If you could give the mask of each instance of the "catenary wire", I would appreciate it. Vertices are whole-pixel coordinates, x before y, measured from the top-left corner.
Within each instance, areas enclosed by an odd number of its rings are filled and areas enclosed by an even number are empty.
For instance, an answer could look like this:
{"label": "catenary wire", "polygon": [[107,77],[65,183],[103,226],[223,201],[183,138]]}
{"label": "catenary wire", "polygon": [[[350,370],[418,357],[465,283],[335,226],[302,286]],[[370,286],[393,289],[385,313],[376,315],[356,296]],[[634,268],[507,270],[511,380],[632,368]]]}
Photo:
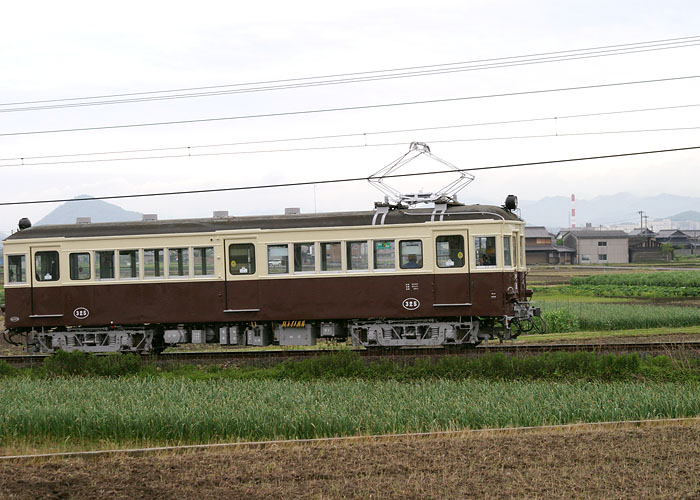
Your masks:
{"label": "catenary wire", "polygon": [[330,108],[270,113],[184,120],[100,126],[77,128],[31,131],[0,133],[0,137],[87,131],[123,129],[129,128],[174,125],[237,120],[316,114],[323,113],[379,109],[402,106],[445,103],[452,102],[493,98],[543,94],[547,93],[617,87],[630,85],[647,84],[694,79],[700,78],[700,75],[688,75],[686,76],[612,83],[556,88],[480,95],[426,100]]}
{"label": "catenary wire", "polygon": [[[128,93],[83,97],[18,102],[2,103],[0,107],[17,106],[32,104],[46,104],[48,105],[20,108],[0,109],[0,112],[9,112],[54,109],[79,106],[90,106],[159,100],[223,95],[244,92],[256,92],[324,85],[329,85],[433,75],[448,73],[552,62],[662,50],[690,47],[700,44],[700,36],[680,38],[561,51],[452,63],[341,74],[247,83]],[[77,102],[92,99],[105,99],[119,97],[130,97],[125,99],[107,101]],[[197,93],[191,93],[162,96],[157,94],[171,94],[175,92],[190,92],[201,91]],[[256,85],[267,85],[260,87],[251,87]],[[49,103],[64,103],[53,105]]]}
{"label": "catenary wire", "polygon": [[[21,163],[0,165],[0,168],[79,164],[83,164],[107,162],[185,158],[192,158],[222,156],[302,152],[333,150],[390,147],[403,145],[406,141],[386,143],[338,145],[332,146],[315,146],[261,150],[234,151],[205,153],[192,153],[188,150],[186,153],[165,155],[128,157],[124,158],[105,158],[24,163],[25,157]],[[444,139],[430,139],[430,144],[460,143],[471,142],[509,140],[539,139],[544,138],[586,136],[616,134],[661,132],[691,130],[699,130],[700,126],[691,126],[689,127],[655,128],[645,129],[598,131],[563,133],[553,133],[507,136],[482,137],[478,138]]]}
{"label": "catenary wire", "polygon": [[[175,156],[200,156],[204,154],[192,154],[192,150],[199,149],[292,142],[364,137],[369,136],[431,131],[462,128],[548,121],[633,113],[637,113],[700,107],[700,103],[679,105],[608,111],[588,113],[516,119],[497,121],[414,128],[340,134],[286,138],[200,145],[134,149],[127,150],[61,154],[57,155],[27,156],[4,158],[0,158],[0,162],[21,161],[21,163],[0,166],[3,167],[29,165],[25,161],[55,158],[75,158],[89,156],[127,154],[186,150],[188,154]],[[171,156],[148,156],[134,159],[167,158]],[[59,162],[47,162],[43,163],[31,163],[30,165],[42,165],[55,164]],[[94,161],[117,161],[120,159],[96,159]],[[635,132],[637,131],[616,131],[609,133]],[[677,130],[674,128],[667,128],[662,131]],[[562,136],[568,134],[556,134]]]}
{"label": "catenary wire", "polygon": [[[84,198],[33,200],[6,202],[0,202],[0,206],[10,206],[100,200],[125,199],[194,194],[255,190],[316,185],[336,184],[363,181],[368,181],[372,176],[346,178],[257,185],[232,187],[145,193],[138,194],[112,195]],[[385,175],[384,179],[395,178],[403,178],[442,174],[452,174],[456,172],[470,172],[545,165],[551,165],[574,162],[599,160],[647,155],[696,150],[700,149],[700,146],[693,146],[612,154],[532,162],[517,163],[460,169],[453,169],[437,171]]]}

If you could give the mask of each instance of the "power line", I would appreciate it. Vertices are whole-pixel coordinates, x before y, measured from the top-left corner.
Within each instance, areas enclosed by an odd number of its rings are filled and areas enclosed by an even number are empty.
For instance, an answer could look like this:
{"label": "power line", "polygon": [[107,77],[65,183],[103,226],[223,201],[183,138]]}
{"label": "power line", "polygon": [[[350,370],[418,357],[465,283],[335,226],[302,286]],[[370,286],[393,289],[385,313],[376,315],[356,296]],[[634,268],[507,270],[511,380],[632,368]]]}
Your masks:
{"label": "power line", "polygon": [[[328,135],[285,138],[202,145],[134,149],[129,150],[75,153],[55,155],[29,156],[6,158],[0,158],[0,162],[17,161],[21,162],[8,165],[0,165],[0,169],[6,167],[111,161],[122,161],[204,156],[213,154],[192,153],[192,150],[200,149],[277,143],[348,138],[352,138],[413,132],[420,132],[474,127],[524,123],[614,115],[700,107],[700,103],[678,105],[607,111],[546,117],[523,118],[519,119],[426,127]],[[50,162],[42,162],[26,163],[24,161],[57,158],[76,158],[90,156],[160,152],[165,151],[186,151],[182,154],[162,156],[148,156],[132,158],[116,158]],[[217,154],[247,154],[271,152],[305,151],[309,148],[288,149],[276,151],[263,150],[259,151],[235,152],[223,152]],[[613,131],[600,133],[627,133],[653,131],[662,131],[681,130],[685,128],[666,128],[662,129]],[[516,136],[481,139],[464,139],[464,141],[516,138],[527,138],[531,136]],[[579,134],[551,134],[562,136]],[[364,144],[369,147],[374,145]]]}
{"label": "power line", "polygon": [[493,98],[543,94],[545,93],[617,87],[631,85],[657,83],[686,80],[700,78],[700,74],[685,76],[623,82],[557,88],[493,94],[426,100],[379,104],[307,110],[223,117],[185,120],[143,123],[77,128],[19,132],[0,133],[0,137],[43,134],[117,129],[199,123],[248,119],[303,115],[325,113],[387,108],[401,106],[442,103]]}
{"label": "power line", "polygon": [[[58,199],[8,202],[0,202],[0,206],[9,206],[54,203],[87,201],[92,200],[107,200],[195,194],[254,190],[315,185],[335,184],[362,181],[368,181],[371,176],[309,181],[234,187],[147,193],[138,194],[116,195],[86,198]],[[489,166],[464,169],[398,174],[384,176],[384,178],[402,178],[460,172],[472,172],[529,166],[550,165],[572,162],[598,160],[685,151],[700,149],[700,146],[690,146],[677,148],[605,155],[520,163]]]}
{"label": "power line", "polygon": [[0,109],[0,113],[56,109],[73,107],[94,106],[225,95],[230,94],[271,91],[330,85],[367,82],[391,79],[438,75],[450,73],[554,62],[610,56],[696,46],[700,44],[700,36],[680,38],[561,51],[462,62],[340,74],[246,83],[128,93],[58,99],[3,103],[0,107],[43,104],[39,106],[19,107]]}

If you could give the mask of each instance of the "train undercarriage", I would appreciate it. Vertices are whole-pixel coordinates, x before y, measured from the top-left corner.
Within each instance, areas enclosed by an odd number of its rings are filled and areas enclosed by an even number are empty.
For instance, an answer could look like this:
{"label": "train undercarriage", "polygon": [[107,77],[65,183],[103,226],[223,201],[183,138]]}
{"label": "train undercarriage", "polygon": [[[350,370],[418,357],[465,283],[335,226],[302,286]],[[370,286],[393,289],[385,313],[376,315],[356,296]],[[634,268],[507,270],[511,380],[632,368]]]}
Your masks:
{"label": "train undercarriage", "polygon": [[394,319],[371,319],[336,321],[310,321],[252,322],[225,324],[112,326],[102,328],[70,327],[43,328],[24,332],[5,331],[5,339],[17,345],[23,345],[28,352],[52,353],[58,350],[102,353],[113,352],[131,352],[145,354],[159,353],[168,347],[184,344],[217,344],[223,346],[265,346],[275,344],[283,346],[313,346],[320,340],[345,341],[349,338],[355,347],[378,348],[424,347],[472,347],[490,339],[509,340],[516,338],[520,333],[535,332],[541,333],[547,329],[537,309],[528,302],[521,302],[514,308],[514,316],[433,318],[404,320]]}

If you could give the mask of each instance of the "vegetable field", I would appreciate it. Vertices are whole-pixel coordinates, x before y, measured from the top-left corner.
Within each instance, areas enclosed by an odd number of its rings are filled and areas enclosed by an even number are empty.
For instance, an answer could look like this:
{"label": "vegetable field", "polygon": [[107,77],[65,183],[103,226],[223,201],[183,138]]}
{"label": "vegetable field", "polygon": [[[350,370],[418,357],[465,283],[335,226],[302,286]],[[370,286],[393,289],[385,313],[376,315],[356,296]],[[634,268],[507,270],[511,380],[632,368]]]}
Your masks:
{"label": "vegetable field", "polygon": [[551,333],[590,330],[596,331],[605,330],[640,329],[663,327],[678,327],[700,325],[700,309],[693,307],[669,306],[660,306],[648,304],[607,304],[564,302],[542,302],[540,306]]}
{"label": "vegetable field", "polygon": [[691,416],[700,414],[700,385],[695,382],[680,383],[508,381],[471,380],[453,381],[441,379],[408,382],[352,379],[298,382],[287,380],[195,380],[154,377],[33,379],[22,376],[0,387],[0,441],[4,444],[19,442],[97,442],[103,440],[114,442],[183,443],[316,437],[514,426],[532,426],[561,423]]}

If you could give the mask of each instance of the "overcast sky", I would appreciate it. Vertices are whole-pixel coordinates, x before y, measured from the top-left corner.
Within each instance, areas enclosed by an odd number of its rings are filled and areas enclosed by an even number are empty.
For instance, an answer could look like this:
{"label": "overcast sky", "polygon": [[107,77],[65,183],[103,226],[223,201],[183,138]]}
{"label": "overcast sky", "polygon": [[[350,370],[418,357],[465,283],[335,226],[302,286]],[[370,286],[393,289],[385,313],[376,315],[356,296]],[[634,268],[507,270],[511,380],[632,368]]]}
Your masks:
{"label": "overcast sky", "polygon": [[[368,176],[406,152],[411,141],[427,142],[436,156],[464,168],[700,146],[700,107],[678,107],[700,104],[700,78],[676,78],[700,76],[700,37],[683,48],[364,82],[94,106],[57,107],[91,100],[56,100],[264,82],[483,60],[699,36],[700,3],[691,0],[637,1],[375,1],[347,2],[264,2],[8,2],[3,8],[0,36],[0,202],[227,187]],[[510,192],[528,200],[575,193],[580,200],[613,193],[698,195],[699,150],[623,158],[475,172],[476,180],[458,195],[461,201],[500,204]],[[208,216],[215,209],[235,214],[281,213],[285,207],[298,206],[305,212],[368,209],[383,196],[365,182],[255,191],[116,200],[121,207],[167,218]],[[37,221],[58,204],[0,207],[0,231],[9,232],[23,215]],[[450,99],[673,78],[663,82],[461,100]],[[404,191],[432,191],[450,179],[433,177],[414,178],[396,186]],[[212,147],[203,146],[348,134],[350,137]],[[183,155],[189,151],[190,157],[88,163],[83,160]],[[234,117],[238,119],[120,128],[101,127]],[[553,119],[568,116],[673,106],[677,109]],[[113,155],[37,157],[157,149],[178,149]],[[278,114],[351,107],[366,109],[283,115]],[[423,157],[409,166],[417,170],[435,168]],[[374,105],[441,100],[433,103],[366,108]],[[542,120],[484,126],[462,125],[538,119]],[[258,153],[263,150],[286,150],[298,148],[325,148],[312,150]],[[99,127],[88,131],[25,133]],[[52,109],[16,111],[41,105]],[[632,221],[640,207],[629,207]]]}

